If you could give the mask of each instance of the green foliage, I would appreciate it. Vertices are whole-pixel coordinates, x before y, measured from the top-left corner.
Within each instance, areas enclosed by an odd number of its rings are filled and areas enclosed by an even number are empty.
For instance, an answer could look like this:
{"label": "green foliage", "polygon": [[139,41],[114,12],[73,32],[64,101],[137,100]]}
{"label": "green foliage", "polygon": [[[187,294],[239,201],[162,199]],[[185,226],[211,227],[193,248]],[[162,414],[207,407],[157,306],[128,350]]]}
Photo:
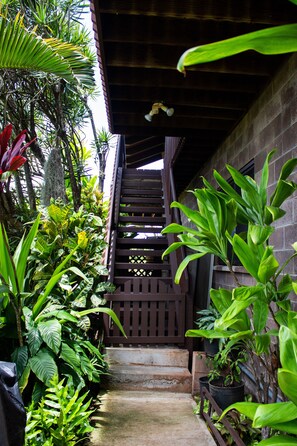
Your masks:
{"label": "green foliage", "polygon": [[297,445],[297,367],[296,355],[297,349],[297,312],[290,312],[288,320],[289,326],[281,326],[279,332],[280,356],[282,367],[278,369],[278,382],[282,391],[289,401],[268,404],[248,403],[237,403],[228,407],[223,413],[222,418],[230,409],[235,409],[244,414],[253,420],[253,426],[258,428],[269,427],[275,430],[295,435],[295,437],[285,435],[276,435],[259,443],[261,446],[270,445]]}
{"label": "green foliage", "polygon": [[48,39],[43,39],[39,37],[32,31],[28,31],[24,26],[21,18],[18,15],[13,23],[1,16],[0,23],[0,44],[1,50],[0,67],[7,69],[19,69],[46,72],[57,76],[71,82],[78,81],[87,86],[94,86],[94,77],[92,65],[89,59],[83,55],[79,48],[67,43],[54,38]]}
{"label": "green foliage", "polygon": [[44,396],[39,403],[32,403],[28,409],[25,446],[42,446],[46,445],[65,446],[74,446],[81,443],[93,429],[90,425],[89,419],[92,412],[89,408],[91,400],[87,400],[87,393],[80,395],[81,387],[75,388],[70,377],[65,383],[65,378],[59,382],[56,374],[50,382]]}
{"label": "green foliage", "polygon": [[[57,202],[50,205],[45,211],[41,229],[37,235],[37,239],[31,254],[29,267],[32,271],[32,284],[37,292],[50,278],[56,266],[60,264],[61,259],[66,258],[75,249],[69,260],[69,267],[79,268],[85,276],[78,279],[75,270],[70,269],[61,276],[59,287],[55,289],[55,297],[56,303],[63,304],[70,310],[76,310],[97,307],[104,304],[103,293],[113,291],[113,285],[105,280],[107,275],[107,270],[102,264],[102,259],[106,244],[105,240],[106,214],[98,197],[89,198],[88,210],[82,205],[77,212],[73,211],[72,206]],[[93,196],[95,192],[89,192]]]}
{"label": "green foliage", "polygon": [[[287,53],[291,53],[297,51],[297,40],[296,36],[297,30],[297,23],[268,28],[239,36],[216,42],[198,46],[190,49],[183,53],[178,62],[177,67],[178,71],[185,73],[186,67],[202,63],[207,63],[238,54],[248,50],[253,50],[265,55],[274,55]],[[296,0],[289,0],[293,3],[297,5]]]}
{"label": "green foliage", "polygon": [[236,343],[234,344],[229,342],[228,344],[222,347],[216,355],[212,358],[210,358],[209,365],[210,369],[211,369],[208,375],[210,381],[223,377],[223,384],[227,387],[232,386],[241,381],[241,372],[240,365],[246,362],[248,358],[245,349],[242,349],[241,343]]}
{"label": "green foliage", "polygon": [[[192,192],[197,199],[197,211],[175,202],[171,205],[180,209],[192,226],[170,225],[162,232],[177,234],[179,241],[172,244],[163,254],[166,255],[182,246],[186,246],[191,251],[179,266],[175,279],[178,283],[183,270],[189,262],[206,254],[213,254],[219,257],[227,267],[234,280],[235,286],[232,291],[223,289],[209,291],[211,300],[221,315],[215,322],[212,329],[187,330],[186,336],[225,339],[233,343],[240,341],[252,359],[252,364],[258,364],[254,371],[258,389],[272,387],[275,399],[277,394],[277,366],[279,353],[277,337],[279,324],[288,324],[291,305],[289,294],[297,290],[297,286],[288,275],[283,272],[285,267],[296,255],[297,244],[293,244],[292,254],[281,266],[277,260],[274,249],[269,243],[269,238],[274,230],[274,222],[286,213],[281,207],[286,199],[296,190],[297,184],[289,179],[297,164],[297,159],[290,159],[283,166],[270,198],[268,200],[267,191],[269,179],[269,164],[274,152],[270,152],[267,156],[258,182],[248,176],[243,175],[231,166],[226,166],[239,191],[235,191],[230,185],[218,172],[214,171],[214,178],[220,189],[215,189],[207,180],[203,178],[204,188]],[[230,250],[234,253],[254,282],[254,286],[247,286],[240,283],[232,265],[232,259],[228,257]],[[273,319],[276,325],[275,330],[270,330],[268,326],[269,317]],[[236,234],[236,228],[244,223],[247,231]],[[258,390],[262,393],[261,400],[266,401],[265,391]],[[260,363],[264,370],[260,375],[257,371]],[[272,305],[276,305],[277,311],[272,311]]]}
{"label": "green foliage", "polygon": [[201,310],[195,313],[198,315],[198,319],[195,321],[195,325],[200,329],[210,330],[214,329],[214,325],[216,320],[220,318],[220,314],[216,308],[210,304],[209,308]]}
{"label": "green foliage", "polygon": [[[34,393],[38,394],[37,389],[49,385],[50,380],[57,374],[72,376],[76,386],[80,383],[84,385],[89,381],[99,382],[101,374],[106,372],[106,364],[98,348],[98,340],[96,346],[90,342],[88,332],[90,325],[88,315],[102,313],[108,314],[123,332],[119,320],[111,309],[97,306],[99,301],[93,301],[92,308],[88,308],[85,301],[82,305],[72,304],[71,297],[75,300],[78,296],[66,290],[69,283],[72,289],[78,288],[78,276],[86,285],[90,281],[81,269],[99,275],[101,270],[87,250],[88,242],[86,231],[82,231],[79,225],[81,221],[79,212],[72,221],[63,208],[53,206],[49,211],[52,219],[47,226],[53,233],[53,243],[48,247],[46,243],[42,244],[43,239],[38,236],[39,216],[26,237],[22,238],[12,257],[3,224],[0,232],[1,266],[0,335],[5,342],[6,359],[13,359],[17,366],[19,385],[22,391],[31,383],[30,387],[35,383]],[[40,277],[34,288],[30,277],[37,267],[31,250],[34,243],[33,252],[39,252],[39,261],[45,258],[50,269],[46,278]],[[69,233],[62,230],[69,224],[73,226],[76,241],[68,237]],[[103,224],[94,216],[90,216],[91,221],[97,221],[94,231]],[[54,244],[62,239],[60,253],[57,259],[57,245]],[[101,258],[102,249],[94,252]],[[46,253],[53,255],[52,264],[50,257],[46,258]],[[44,246],[44,251],[37,251],[39,246]],[[101,293],[111,285],[101,287]],[[54,223],[59,224],[59,232]],[[82,294],[83,285],[78,293]],[[83,262],[84,255],[88,261]]]}

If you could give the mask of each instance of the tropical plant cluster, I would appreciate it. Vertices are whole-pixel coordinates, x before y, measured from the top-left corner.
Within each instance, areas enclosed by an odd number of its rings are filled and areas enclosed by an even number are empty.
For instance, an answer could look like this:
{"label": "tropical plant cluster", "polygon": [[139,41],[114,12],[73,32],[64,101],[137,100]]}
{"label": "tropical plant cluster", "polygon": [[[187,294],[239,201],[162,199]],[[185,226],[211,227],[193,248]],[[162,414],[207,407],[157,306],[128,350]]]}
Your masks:
{"label": "tropical plant cluster", "polygon": [[[87,122],[91,122],[91,129],[98,161],[99,188],[103,190],[105,164],[109,146],[110,136],[106,131],[97,130],[89,103],[98,93],[95,85],[93,68],[96,62],[96,57],[91,45],[91,37],[84,25],[84,14],[89,12],[89,3],[75,0],[65,0],[58,2],[54,0],[46,0],[41,3],[34,0],[6,0],[1,2],[0,17],[1,36],[0,81],[0,119],[3,129],[6,124],[12,124],[16,136],[26,128],[26,141],[32,140],[31,147],[22,154],[27,159],[21,169],[15,170],[10,180],[3,186],[0,196],[0,206],[1,214],[6,216],[6,222],[18,213],[20,208],[35,211],[40,201],[47,207],[50,203],[51,198],[60,199],[66,202],[70,191],[74,206],[77,211],[82,202],[83,181],[90,169],[87,164],[92,152],[86,146],[85,126]],[[67,182],[69,187],[66,192]]]}
{"label": "tropical plant cluster", "polygon": [[[180,265],[175,278],[177,283],[188,263],[207,254],[214,254],[226,265],[234,281],[234,289],[211,289],[210,293],[211,301],[220,314],[212,329],[195,329],[187,331],[186,336],[190,336],[224,340],[224,353],[240,345],[249,357],[247,363],[253,374],[259,404],[271,402],[276,403],[279,399],[283,399],[288,393],[280,383],[279,365],[283,355],[280,344],[283,339],[281,334],[285,326],[289,330],[295,317],[292,308],[291,296],[296,293],[297,287],[290,275],[285,273],[286,265],[296,257],[297,245],[293,243],[291,255],[280,265],[269,239],[275,229],[274,223],[286,214],[281,205],[296,191],[297,184],[289,178],[297,164],[297,159],[290,159],[283,166],[271,196],[267,194],[269,175],[269,163],[273,155],[273,151],[267,155],[258,184],[250,176],[245,176],[228,164],[227,169],[241,192],[236,192],[226,180],[215,170],[213,175],[217,185],[217,189],[203,177],[204,188],[192,191],[197,201],[197,210],[193,210],[176,201],[170,206],[179,208],[191,224],[191,228],[173,223],[162,232],[178,234],[178,241],[173,244],[164,252],[164,256],[184,245],[192,251]],[[251,277],[253,284],[249,286],[241,284],[229,256],[229,244],[232,250]],[[236,233],[237,225],[246,225],[246,232]],[[296,351],[291,348],[292,361],[296,366]],[[274,322],[271,327],[270,319]]]}
{"label": "tropical plant cluster", "polygon": [[[102,374],[107,374],[108,367],[101,350],[102,318],[98,316],[107,313],[121,327],[116,315],[104,305],[103,293],[113,289],[112,284],[106,282],[106,270],[101,264],[103,251],[105,247],[104,234],[106,212],[93,200],[94,214],[90,212],[90,196],[88,202],[89,212],[82,205],[77,213],[70,205],[54,202],[39,215],[17,244],[12,251],[9,238],[2,222],[0,228],[0,319],[1,359],[16,362],[19,386],[26,404],[32,403],[30,411],[36,428],[33,435],[31,426],[29,444],[65,444],[54,439],[61,427],[59,423],[64,422],[62,414],[58,415],[56,409],[63,410],[63,416],[72,418],[73,408],[70,403],[81,397],[81,391],[69,396],[73,389],[91,390],[92,384],[100,383]],[[53,381],[55,384],[54,389],[65,388],[57,379],[67,379],[69,395],[65,399],[65,407],[58,408],[62,401],[48,403],[48,392],[54,399]],[[49,428],[49,432],[56,432],[52,438],[37,436],[42,422],[44,432],[51,422],[58,426]],[[87,416],[83,417],[82,411],[76,420],[81,419],[80,430]],[[72,431],[66,435],[73,435]],[[84,409],[87,415],[91,414]]]}

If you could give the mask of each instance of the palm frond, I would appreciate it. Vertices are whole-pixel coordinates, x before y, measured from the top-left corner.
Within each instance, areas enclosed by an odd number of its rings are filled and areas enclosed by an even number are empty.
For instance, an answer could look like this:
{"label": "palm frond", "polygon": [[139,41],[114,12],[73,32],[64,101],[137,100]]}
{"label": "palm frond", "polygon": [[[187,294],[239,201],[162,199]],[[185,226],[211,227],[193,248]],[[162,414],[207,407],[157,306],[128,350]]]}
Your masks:
{"label": "palm frond", "polygon": [[52,74],[69,82],[78,82],[85,86],[94,87],[94,75],[92,63],[88,58],[83,55],[79,48],[73,45],[57,39],[43,39],[34,32],[26,30],[23,25],[21,17],[17,16],[15,20],[12,22],[0,16],[0,68],[5,69],[17,69],[48,73]]}

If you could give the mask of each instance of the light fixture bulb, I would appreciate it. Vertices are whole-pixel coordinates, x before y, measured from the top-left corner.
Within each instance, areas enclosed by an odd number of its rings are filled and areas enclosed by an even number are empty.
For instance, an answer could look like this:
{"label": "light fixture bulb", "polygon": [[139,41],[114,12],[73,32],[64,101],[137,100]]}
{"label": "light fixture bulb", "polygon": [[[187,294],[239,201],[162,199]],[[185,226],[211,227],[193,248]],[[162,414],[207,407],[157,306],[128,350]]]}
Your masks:
{"label": "light fixture bulb", "polygon": [[173,115],[174,113],[174,108],[167,108],[166,113],[168,117],[169,115],[169,117]]}
{"label": "light fixture bulb", "polygon": [[149,114],[144,115],[145,119],[150,122],[152,122],[152,115],[148,113]]}

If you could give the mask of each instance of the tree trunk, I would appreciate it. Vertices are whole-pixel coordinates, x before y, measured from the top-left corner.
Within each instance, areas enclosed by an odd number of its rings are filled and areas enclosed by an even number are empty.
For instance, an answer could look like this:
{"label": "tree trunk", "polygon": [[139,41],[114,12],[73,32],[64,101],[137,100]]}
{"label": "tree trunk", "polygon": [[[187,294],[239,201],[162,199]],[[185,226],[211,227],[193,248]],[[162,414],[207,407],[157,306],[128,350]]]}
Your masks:
{"label": "tree trunk", "polygon": [[30,168],[28,161],[24,163],[24,167],[26,182],[28,196],[30,209],[35,211],[36,209],[36,199],[33,185],[31,173]]}
{"label": "tree trunk", "polygon": [[60,147],[53,149],[50,153],[47,161],[45,167],[44,184],[42,196],[42,204],[49,207],[51,199],[61,199],[66,203],[66,198],[64,176],[64,171],[62,163],[61,156]]}
{"label": "tree trunk", "polygon": [[70,179],[70,183],[72,191],[74,209],[78,210],[80,203],[80,195],[78,186],[76,180],[72,162],[71,155],[69,148],[69,142],[67,136],[65,127],[65,123],[62,104],[62,97],[64,86],[61,80],[55,87],[54,92],[56,104],[57,126],[57,132],[58,138],[64,142],[65,156]]}
{"label": "tree trunk", "polygon": [[20,172],[16,171],[14,173],[14,178],[16,189],[17,196],[18,200],[19,206],[22,207],[25,205],[25,197],[23,192],[22,185],[20,180],[19,173]]}

